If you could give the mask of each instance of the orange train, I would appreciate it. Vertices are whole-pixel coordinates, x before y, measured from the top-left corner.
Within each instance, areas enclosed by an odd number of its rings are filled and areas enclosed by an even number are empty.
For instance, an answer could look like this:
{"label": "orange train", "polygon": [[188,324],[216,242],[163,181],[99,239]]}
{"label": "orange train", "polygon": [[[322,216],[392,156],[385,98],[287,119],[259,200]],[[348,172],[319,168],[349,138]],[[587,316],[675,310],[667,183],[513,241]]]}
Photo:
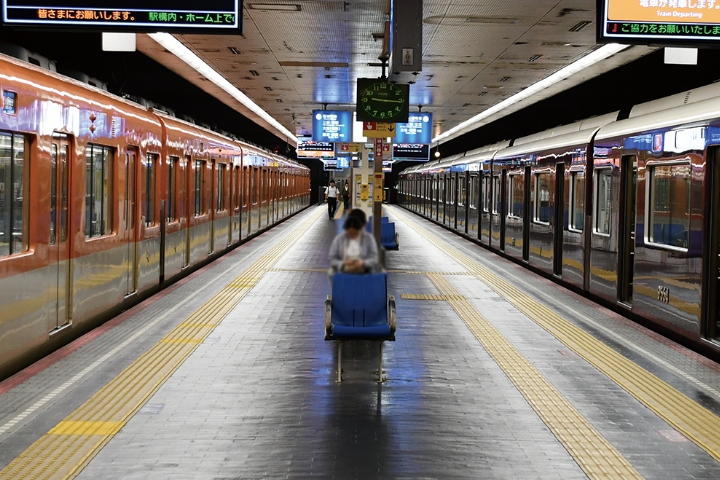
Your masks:
{"label": "orange train", "polygon": [[309,205],[309,170],[297,163],[49,71],[0,55],[0,89],[3,95],[0,116],[0,375],[1,379],[185,274]]}

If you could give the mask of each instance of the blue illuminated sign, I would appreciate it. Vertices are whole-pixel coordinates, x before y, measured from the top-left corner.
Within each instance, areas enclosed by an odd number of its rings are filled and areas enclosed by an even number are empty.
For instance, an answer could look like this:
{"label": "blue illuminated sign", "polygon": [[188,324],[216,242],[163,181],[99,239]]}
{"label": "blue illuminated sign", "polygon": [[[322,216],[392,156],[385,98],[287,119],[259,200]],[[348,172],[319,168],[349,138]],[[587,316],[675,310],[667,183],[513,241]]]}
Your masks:
{"label": "blue illuminated sign", "polygon": [[352,112],[348,111],[313,110],[313,140],[317,142],[352,142],[353,139],[352,130],[353,123]]}
{"label": "blue illuminated sign", "polygon": [[409,113],[408,118],[408,123],[396,123],[397,130],[396,135],[393,140],[393,143],[400,144],[430,144],[432,135],[432,113],[416,112],[418,113]]}

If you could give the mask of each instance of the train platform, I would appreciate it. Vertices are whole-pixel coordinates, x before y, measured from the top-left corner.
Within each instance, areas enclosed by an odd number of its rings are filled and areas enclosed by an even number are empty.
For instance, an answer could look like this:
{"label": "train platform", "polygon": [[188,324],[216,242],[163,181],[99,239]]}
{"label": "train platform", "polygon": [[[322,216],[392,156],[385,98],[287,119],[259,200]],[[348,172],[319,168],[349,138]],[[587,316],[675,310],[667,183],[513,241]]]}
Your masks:
{"label": "train platform", "polygon": [[341,224],[327,219],[325,208],[312,206],[0,384],[0,478],[173,479],[335,478],[340,479],[443,479],[720,478],[720,366],[630,321],[398,207],[385,207],[400,236],[400,250],[386,252],[389,293],[397,298],[397,341],[384,343],[385,382],[376,382],[378,344],[366,341],[344,342],[342,383],[336,383],[337,345],[324,340],[324,301],[329,292],[327,251]]}

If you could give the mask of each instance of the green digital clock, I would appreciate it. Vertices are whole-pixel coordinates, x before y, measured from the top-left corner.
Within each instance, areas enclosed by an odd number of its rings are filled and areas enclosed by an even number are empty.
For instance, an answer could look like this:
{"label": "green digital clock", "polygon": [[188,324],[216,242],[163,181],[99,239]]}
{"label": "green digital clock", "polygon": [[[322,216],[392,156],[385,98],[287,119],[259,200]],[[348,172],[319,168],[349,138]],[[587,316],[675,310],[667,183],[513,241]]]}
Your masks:
{"label": "green digital clock", "polygon": [[407,123],[409,110],[409,85],[403,84],[393,84],[384,79],[360,78],[357,81],[357,104],[356,109],[358,121],[371,122]]}

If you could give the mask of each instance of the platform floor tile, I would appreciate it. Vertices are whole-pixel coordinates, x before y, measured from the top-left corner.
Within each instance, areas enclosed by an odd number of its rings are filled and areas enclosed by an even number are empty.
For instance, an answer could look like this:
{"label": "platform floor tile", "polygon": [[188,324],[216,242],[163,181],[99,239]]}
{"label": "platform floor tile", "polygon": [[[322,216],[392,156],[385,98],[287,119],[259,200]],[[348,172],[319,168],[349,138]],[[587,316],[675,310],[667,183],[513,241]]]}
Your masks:
{"label": "platform floor tile", "polygon": [[[79,479],[115,478],[331,478],[346,479],[397,478],[473,478],[586,478],[583,472],[446,302],[398,301],[398,341],[386,343],[384,354],[388,382],[377,385],[373,371],[377,368],[377,343],[348,341],[343,348],[344,383],[335,384],[336,344],[323,341],[323,300],[329,291],[326,254],[336,227],[323,219],[293,247],[241,302],[143,408],[86,467]],[[423,274],[390,275],[390,293],[439,293]],[[459,271],[459,265],[429,256],[419,248],[417,270]]]}

